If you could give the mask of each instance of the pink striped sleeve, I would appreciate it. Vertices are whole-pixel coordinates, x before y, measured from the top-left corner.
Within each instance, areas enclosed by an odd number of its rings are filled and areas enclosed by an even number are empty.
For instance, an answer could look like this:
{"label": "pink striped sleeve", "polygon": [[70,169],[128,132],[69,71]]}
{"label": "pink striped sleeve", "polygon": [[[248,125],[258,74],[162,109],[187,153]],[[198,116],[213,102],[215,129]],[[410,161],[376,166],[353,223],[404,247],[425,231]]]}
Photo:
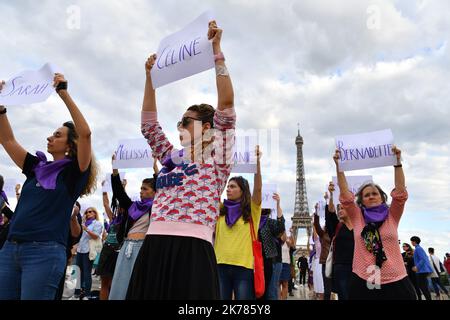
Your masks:
{"label": "pink striped sleeve", "polygon": [[157,112],[148,112],[143,111],[141,114],[142,123],[141,121],[141,131],[148,144],[149,144],[152,150],[152,154],[160,161],[166,157],[173,149],[173,145],[169,142],[160,125],[157,120]]}

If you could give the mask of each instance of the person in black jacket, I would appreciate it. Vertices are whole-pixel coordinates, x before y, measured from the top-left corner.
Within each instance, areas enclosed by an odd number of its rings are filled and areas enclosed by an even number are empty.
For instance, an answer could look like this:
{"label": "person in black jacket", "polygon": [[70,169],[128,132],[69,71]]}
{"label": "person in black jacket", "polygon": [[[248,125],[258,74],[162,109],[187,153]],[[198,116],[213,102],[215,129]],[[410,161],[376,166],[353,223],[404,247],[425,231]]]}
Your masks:
{"label": "person in black jacket", "polygon": [[154,173],[153,178],[147,178],[142,181],[140,195],[141,201],[132,201],[126,192],[120,178],[119,171],[114,168],[111,178],[113,193],[113,199],[117,199],[119,208],[123,211],[123,217],[120,223],[120,230],[117,234],[117,240],[120,244],[120,250],[117,257],[109,295],[109,300],[125,300],[128,287],[136,259],[144,241],[145,237],[150,221],[150,216],[154,198],[156,191],[156,179],[159,172],[156,159],[154,159]]}
{"label": "person in black jacket", "polygon": [[297,263],[300,273],[299,278],[299,284],[302,285],[306,285],[306,274],[309,268],[308,264],[308,260],[303,254],[302,256],[298,258]]}
{"label": "person in black jacket", "polygon": [[267,300],[278,300],[277,288],[272,283],[273,265],[278,254],[276,244],[277,239],[285,230],[285,222],[280,205],[280,196],[276,193],[272,196],[277,202],[277,219],[270,219],[271,209],[262,209],[261,215],[261,219],[259,227],[259,238],[263,247],[264,270],[265,282],[265,293],[262,299]]}
{"label": "person in black jacket", "polygon": [[329,199],[329,203],[325,208],[325,214],[326,226],[329,236],[332,241],[331,246],[333,246],[333,262],[332,279],[334,291],[337,292],[339,300],[348,300],[349,287],[348,286],[352,270],[354,247],[354,237],[352,224],[344,209],[339,205],[337,206],[338,210],[337,216],[333,200],[334,185],[331,181],[328,188],[330,194]]}

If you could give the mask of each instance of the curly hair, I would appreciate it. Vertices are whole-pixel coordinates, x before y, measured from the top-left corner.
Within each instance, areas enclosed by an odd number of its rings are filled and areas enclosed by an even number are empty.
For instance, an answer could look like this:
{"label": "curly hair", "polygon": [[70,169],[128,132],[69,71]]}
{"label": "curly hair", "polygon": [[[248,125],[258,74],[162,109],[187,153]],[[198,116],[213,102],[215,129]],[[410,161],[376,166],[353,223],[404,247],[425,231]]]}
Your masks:
{"label": "curly hair", "polygon": [[[91,153],[91,161],[89,166],[89,170],[90,170],[88,179],[87,183],[85,187],[82,191],[80,195],[82,197],[91,194],[96,190],[98,170],[98,166],[93,153]],[[68,121],[62,124],[64,127],[68,128],[68,134],[67,143],[69,144],[69,148],[68,157],[72,159],[76,159],[78,152],[78,137],[79,137],[74,124],[72,121]]]}
{"label": "curly hair", "polygon": [[202,121],[202,123],[209,123],[212,129],[214,127],[214,123],[213,120],[215,112],[215,110],[211,105],[207,104],[197,104],[189,107],[187,110],[197,112],[197,113],[199,117]]}

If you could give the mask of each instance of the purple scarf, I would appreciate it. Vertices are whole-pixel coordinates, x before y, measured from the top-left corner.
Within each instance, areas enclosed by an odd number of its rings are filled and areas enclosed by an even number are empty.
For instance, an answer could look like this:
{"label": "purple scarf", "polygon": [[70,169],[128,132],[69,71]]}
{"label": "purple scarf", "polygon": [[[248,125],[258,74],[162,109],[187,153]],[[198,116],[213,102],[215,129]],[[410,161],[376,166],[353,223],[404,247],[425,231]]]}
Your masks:
{"label": "purple scarf", "polygon": [[182,150],[176,151],[168,155],[162,162],[163,167],[161,170],[162,173],[167,173],[172,171],[176,166],[176,165],[173,160],[174,159],[178,158],[177,161],[178,164],[182,163],[179,160],[183,158],[184,150],[183,148]]}
{"label": "purple scarf", "polygon": [[384,222],[388,216],[389,208],[384,202],[383,204],[374,207],[368,208],[363,207],[363,214],[366,224],[370,223],[379,222]]}
{"label": "purple scarf", "polygon": [[5,191],[2,190],[0,194],[0,195],[9,206],[9,204],[8,199],[6,194]]}
{"label": "purple scarf", "polygon": [[91,224],[92,224],[95,219],[96,218],[89,218],[91,219],[87,219],[85,222],[85,226],[87,227]]}
{"label": "purple scarf", "polygon": [[261,230],[266,224],[268,220],[269,216],[270,215],[262,215],[260,219],[260,222],[258,230]]}
{"label": "purple scarf", "polygon": [[225,199],[223,205],[227,208],[225,218],[226,224],[231,228],[242,215],[241,202],[237,202]]}
{"label": "purple scarf", "polygon": [[42,188],[48,190],[54,190],[56,187],[56,182],[58,174],[73,160],[67,157],[61,160],[53,161],[48,161],[44,153],[40,151],[37,151],[36,154],[40,161],[34,168],[35,175],[37,180]]}
{"label": "purple scarf", "polygon": [[148,198],[150,199],[145,199],[141,201],[134,201],[133,203],[128,210],[128,213],[131,218],[135,221],[136,221],[146,213],[150,210],[153,204],[153,198]]}

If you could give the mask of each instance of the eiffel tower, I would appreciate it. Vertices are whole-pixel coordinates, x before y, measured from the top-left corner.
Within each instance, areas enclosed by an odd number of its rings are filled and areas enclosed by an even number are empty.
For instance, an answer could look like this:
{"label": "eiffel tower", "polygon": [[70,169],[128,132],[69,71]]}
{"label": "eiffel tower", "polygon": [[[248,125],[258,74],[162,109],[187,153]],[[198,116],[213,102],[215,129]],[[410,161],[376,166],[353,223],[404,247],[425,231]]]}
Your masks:
{"label": "eiffel tower", "polygon": [[307,198],[304,164],[302,148],[303,146],[303,139],[300,133],[300,126],[298,129],[298,134],[295,140],[295,143],[297,147],[296,191],[294,214],[292,218],[292,235],[294,236],[297,249],[296,257],[301,256],[303,253],[307,258],[309,254],[309,239],[311,235],[312,229]]}

